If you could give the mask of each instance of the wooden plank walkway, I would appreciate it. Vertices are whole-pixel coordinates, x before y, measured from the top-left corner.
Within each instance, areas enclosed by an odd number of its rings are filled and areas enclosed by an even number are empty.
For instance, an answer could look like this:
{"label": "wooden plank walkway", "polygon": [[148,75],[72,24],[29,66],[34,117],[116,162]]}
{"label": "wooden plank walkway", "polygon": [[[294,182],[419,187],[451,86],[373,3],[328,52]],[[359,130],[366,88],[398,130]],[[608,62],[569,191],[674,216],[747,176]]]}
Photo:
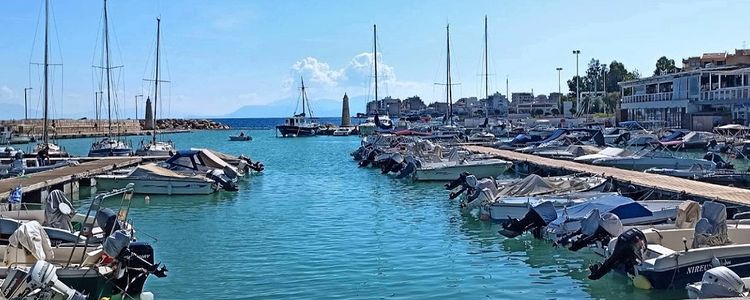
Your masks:
{"label": "wooden plank walkway", "polygon": [[101,159],[82,163],[76,166],[70,166],[32,174],[25,176],[11,178],[0,180],[0,199],[7,200],[11,190],[20,184],[24,193],[45,189],[51,186],[62,184],[108,172],[112,170],[126,167],[136,165],[142,161],[142,157],[119,157],[115,158],[111,157],[107,159]]}
{"label": "wooden plank walkway", "polygon": [[549,158],[512,151],[478,146],[463,146],[466,150],[477,153],[484,153],[493,155],[506,160],[517,162],[527,162],[545,167],[562,169],[577,173],[586,173],[594,175],[610,176],[622,182],[630,182],[635,185],[676,193],[685,192],[687,195],[704,199],[711,199],[727,203],[745,206],[750,206],[750,190],[713,184],[664,175],[652,174],[610,167],[599,166]]}

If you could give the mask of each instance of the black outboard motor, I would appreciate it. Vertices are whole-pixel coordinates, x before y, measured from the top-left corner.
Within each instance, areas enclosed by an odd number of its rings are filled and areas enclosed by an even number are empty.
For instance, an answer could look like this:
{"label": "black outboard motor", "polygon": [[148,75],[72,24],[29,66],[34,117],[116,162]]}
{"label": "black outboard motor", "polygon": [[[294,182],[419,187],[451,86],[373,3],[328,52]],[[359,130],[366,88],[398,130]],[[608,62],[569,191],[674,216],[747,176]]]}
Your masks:
{"label": "black outboard motor", "polygon": [[622,233],[623,229],[622,223],[617,215],[611,213],[599,214],[598,210],[594,209],[590,215],[586,219],[581,222],[581,229],[577,232],[578,234],[572,237],[567,237],[567,240],[562,242],[561,244],[570,243],[569,251],[578,251],[584,247],[598,243],[607,244],[613,237],[618,236]]}
{"label": "black outboard motor", "polygon": [[635,274],[635,267],[643,257],[644,252],[647,247],[647,241],[645,236],[638,228],[631,228],[619,235],[614,246],[614,249],[603,263],[597,263],[589,267],[591,274],[587,277],[592,280],[598,280],[616,267],[622,266],[630,274]]}
{"label": "black outboard motor", "polygon": [[222,170],[214,169],[207,172],[206,177],[214,181],[222,187],[226,191],[238,191],[238,187],[236,183],[226,176]]}
{"label": "black outboard motor", "polygon": [[167,271],[166,267],[160,265],[160,263],[154,264],[154,252],[153,248],[149,243],[143,242],[132,242],[117,258],[126,269],[122,277],[115,279],[114,284],[128,295],[132,296],[136,296],[143,292],[143,288],[149,275],[152,274],[159,278],[167,277]]}
{"label": "black outboard motor", "polygon": [[444,186],[446,190],[453,190],[461,186],[461,189],[457,191],[450,193],[449,198],[452,200],[459,196],[469,188],[469,187],[466,181],[467,176],[470,176],[471,174],[467,172],[462,172],[457,179],[445,184]]}
{"label": "black outboard motor", "polygon": [[514,238],[526,231],[532,231],[535,238],[541,238],[541,229],[557,218],[557,213],[551,201],[545,201],[535,206],[531,207],[524,217],[520,220],[516,219],[512,219],[502,225],[503,229],[498,232],[507,238]]}
{"label": "black outboard motor", "polygon": [[405,177],[409,176],[415,172],[417,168],[417,163],[413,162],[415,161],[406,160],[403,166],[400,170],[398,175],[395,177],[398,179],[407,178]]}
{"label": "black outboard motor", "polygon": [[715,163],[718,169],[734,169],[734,166],[730,163],[726,161],[719,155],[715,153],[711,152],[707,152],[703,157],[703,159],[711,161]]}

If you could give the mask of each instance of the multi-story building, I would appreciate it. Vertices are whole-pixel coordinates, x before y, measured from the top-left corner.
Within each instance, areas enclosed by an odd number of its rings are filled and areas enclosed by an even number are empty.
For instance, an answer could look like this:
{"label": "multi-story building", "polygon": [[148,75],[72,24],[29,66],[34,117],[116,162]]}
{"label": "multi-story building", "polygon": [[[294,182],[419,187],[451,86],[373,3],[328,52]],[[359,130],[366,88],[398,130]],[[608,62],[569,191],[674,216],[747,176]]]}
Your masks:
{"label": "multi-story building", "polygon": [[[697,130],[710,130],[716,125],[733,121],[747,124],[750,117],[750,65],[741,58],[728,59],[713,55],[705,55],[700,58],[701,66],[693,69],[696,63],[692,57],[682,61],[688,70],[681,72],[633,80],[619,83],[623,97],[620,111],[621,119],[641,121],[660,121],[671,127],[679,127]],[[739,50],[735,53],[749,53],[745,50]]]}
{"label": "multi-story building", "polygon": [[427,107],[419,96],[413,96],[403,100],[401,103],[401,109],[400,109],[402,114],[411,113],[416,113],[423,110]]}
{"label": "multi-story building", "polygon": [[496,92],[495,94],[489,95],[488,99],[484,99],[481,101],[485,101],[488,108],[490,112],[490,115],[503,116],[507,116],[509,108],[509,102],[506,96]]}
{"label": "multi-story building", "polygon": [[374,100],[367,103],[367,115],[373,115],[377,113],[381,115],[400,116],[401,110],[401,100],[396,98],[388,97],[384,98],[380,100]]}
{"label": "multi-story building", "polygon": [[700,56],[689,57],[682,60],[683,66],[683,71],[690,71],[703,68],[717,67],[727,65],[750,65],[750,49],[735,49],[735,53],[731,54],[726,52],[716,53],[705,53]]}
{"label": "multi-story building", "polygon": [[537,114],[541,112],[541,114],[548,115],[553,113],[553,109],[559,109],[559,101],[552,100],[545,95],[539,95],[534,98],[533,93],[512,93],[511,111],[518,114]]}

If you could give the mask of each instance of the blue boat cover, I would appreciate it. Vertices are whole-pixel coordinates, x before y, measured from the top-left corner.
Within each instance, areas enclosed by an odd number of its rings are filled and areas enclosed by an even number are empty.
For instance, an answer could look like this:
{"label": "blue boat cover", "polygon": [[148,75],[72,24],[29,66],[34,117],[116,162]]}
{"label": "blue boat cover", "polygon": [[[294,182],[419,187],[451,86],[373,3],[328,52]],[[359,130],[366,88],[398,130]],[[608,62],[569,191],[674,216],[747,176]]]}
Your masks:
{"label": "blue boat cover", "polygon": [[624,127],[630,130],[640,129],[643,128],[637,121],[622,121],[624,122],[620,122],[617,124],[621,127]]}
{"label": "blue boat cover", "polygon": [[660,139],[660,142],[666,142],[675,141],[683,137],[686,133],[682,131],[676,130],[670,134]]}
{"label": "blue boat cover", "polygon": [[609,212],[616,215],[621,219],[629,219],[631,218],[653,216],[653,213],[639,203],[630,198],[618,195],[604,195],[593,198],[589,201],[563,209],[558,210],[558,218],[550,224],[562,225],[567,220],[583,220],[592,210],[597,209],[601,214]]}

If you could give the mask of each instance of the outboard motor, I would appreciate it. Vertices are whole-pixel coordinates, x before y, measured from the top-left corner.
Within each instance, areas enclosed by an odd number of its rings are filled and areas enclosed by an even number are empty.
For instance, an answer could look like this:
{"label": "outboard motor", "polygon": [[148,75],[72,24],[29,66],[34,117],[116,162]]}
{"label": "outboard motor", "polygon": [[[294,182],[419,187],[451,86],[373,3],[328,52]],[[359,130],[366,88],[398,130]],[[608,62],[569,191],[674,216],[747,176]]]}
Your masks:
{"label": "outboard motor", "polygon": [[743,281],[742,278],[730,269],[724,266],[719,266],[705,271],[702,277],[702,281],[699,283],[689,284],[686,288],[691,298],[698,298],[702,299],[715,298],[742,298],[747,296],[748,290]]}
{"label": "outboard motor", "polygon": [[238,191],[238,187],[236,183],[226,176],[222,170],[217,169],[213,169],[207,172],[206,177],[214,181],[221,186],[223,190],[230,191]]}
{"label": "outboard motor", "polygon": [[[634,268],[639,262],[643,258],[643,254],[647,247],[647,241],[643,232],[636,228],[631,228],[619,235],[617,239],[613,242],[615,243],[612,251],[603,263],[597,263],[589,267],[591,274],[587,277],[592,280],[598,280],[616,267],[622,266],[630,274],[635,274]],[[612,241],[608,247],[612,249]]]}
{"label": "outboard motor", "polygon": [[599,214],[599,210],[595,209],[581,223],[581,228],[573,240],[571,236],[561,244],[569,243],[572,245],[568,248],[572,251],[578,251],[584,247],[598,243],[606,244],[614,237],[619,236],[623,231],[623,227],[622,223],[617,215],[611,213]]}
{"label": "outboard motor", "polygon": [[136,296],[142,293],[145,282],[148,276],[152,274],[160,278],[167,276],[167,269],[159,263],[154,264],[154,251],[151,245],[145,242],[132,242],[125,248],[121,252],[116,258],[119,263],[122,270],[125,270],[120,277],[114,280],[115,286],[128,295],[132,296]]}
{"label": "outboard motor", "polygon": [[2,292],[3,299],[55,299],[78,300],[86,300],[86,296],[60,281],[56,273],[57,268],[48,262],[39,260],[35,262],[31,268],[27,270],[23,270],[19,268],[11,269],[0,287],[0,292]]}
{"label": "outboard motor", "polygon": [[704,161],[705,160],[711,161],[715,163],[717,168],[720,169],[734,169],[734,166],[730,163],[726,161],[719,155],[713,152],[707,152],[703,157]]}
{"label": "outboard motor", "polygon": [[552,202],[545,201],[535,206],[531,207],[524,217],[520,220],[516,219],[510,219],[509,222],[502,225],[503,229],[498,232],[507,238],[514,238],[526,231],[532,231],[532,232],[536,238],[541,238],[541,229],[557,218],[557,213]]}
{"label": "outboard motor", "polygon": [[460,191],[456,192],[452,192],[450,195],[450,199],[454,199],[466,190],[467,186],[466,181],[466,177],[471,175],[470,173],[466,172],[462,172],[457,179],[445,184],[444,186],[446,190],[452,190],[458,188],[460,185],[462,188]]}
{"label": "outboard motor", "polygon": [[400,170],[398,175],[395,177],[398,179],[406,178],[407,177],[414,173],[418,167],[419,162],[415,160],[412,157],[408,156],[410,157],[405,158],[405,162]]}

